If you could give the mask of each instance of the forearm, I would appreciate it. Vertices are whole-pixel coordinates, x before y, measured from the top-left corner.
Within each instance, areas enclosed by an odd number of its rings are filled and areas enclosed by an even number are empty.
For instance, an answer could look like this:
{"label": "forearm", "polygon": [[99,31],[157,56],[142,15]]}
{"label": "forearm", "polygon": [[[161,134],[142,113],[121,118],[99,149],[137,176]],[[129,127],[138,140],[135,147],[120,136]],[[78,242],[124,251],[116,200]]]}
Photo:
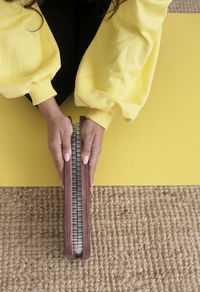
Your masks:
{"label": "forearm", "polygon": [[55,99],[55,97],[52,97],[50,98],[39,104],[38,103],[38,107],[40,111],[44,116],[46,120],[49,120],[54,118],[58,116],[59,115],[63,114],[58,105]]}

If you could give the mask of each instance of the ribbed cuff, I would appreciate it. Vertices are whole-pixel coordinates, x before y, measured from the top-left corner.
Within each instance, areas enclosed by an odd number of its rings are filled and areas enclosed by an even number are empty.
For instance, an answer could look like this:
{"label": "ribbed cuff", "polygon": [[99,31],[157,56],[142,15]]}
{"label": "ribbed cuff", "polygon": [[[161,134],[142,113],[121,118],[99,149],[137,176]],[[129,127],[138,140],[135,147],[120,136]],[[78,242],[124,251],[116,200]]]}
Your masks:
{"label": "ribbed cuff", "polygon": [[106,129],[108,129],[108,128],[112,121],[114,117],[117,112],[118,109],[116,108],[112,109],[112,113],[110,113],[103,111],[99,109],[92,108],[88,108],[88,113],[87,111],[86,117],[89,118],[97,123]]}
{"label": "ribbed cuff", "polygon": [[32,101],[33,105],[35,105],[39,104],[44,101],[51,97],[56,96],[57,94],[57,93],[53,87],[50,78],[49,78],[42,81],[38,84],[37,85],[33,85],[32,88],[31,92],[28,93],[30,94]]}

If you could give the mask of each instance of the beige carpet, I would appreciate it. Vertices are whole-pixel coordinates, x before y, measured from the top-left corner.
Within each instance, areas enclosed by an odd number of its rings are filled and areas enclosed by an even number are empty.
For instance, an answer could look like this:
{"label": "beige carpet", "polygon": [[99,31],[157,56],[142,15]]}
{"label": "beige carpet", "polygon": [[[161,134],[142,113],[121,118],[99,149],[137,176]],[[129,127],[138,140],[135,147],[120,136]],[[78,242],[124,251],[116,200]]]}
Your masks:
{"label": "beige carpet", "polygon": [[63,205],[64,193],[61,187],[31,187],[0,188],[0,272],[0,292],[29,291],[35,292],[50,291],[138,291],[182,291],[200,291],[200,186],[168,186],[100,187],[95,186],[94,191],[90,198],[91,234],[91,257],[85,261],[79,260],[71,262],[64,256],[64,242]]}
{"label": "beige carpet", "polygon": [[168,12],[188,13],[199,13],[200,11],[200,0],[176,0],[172,1],[168,8]]}

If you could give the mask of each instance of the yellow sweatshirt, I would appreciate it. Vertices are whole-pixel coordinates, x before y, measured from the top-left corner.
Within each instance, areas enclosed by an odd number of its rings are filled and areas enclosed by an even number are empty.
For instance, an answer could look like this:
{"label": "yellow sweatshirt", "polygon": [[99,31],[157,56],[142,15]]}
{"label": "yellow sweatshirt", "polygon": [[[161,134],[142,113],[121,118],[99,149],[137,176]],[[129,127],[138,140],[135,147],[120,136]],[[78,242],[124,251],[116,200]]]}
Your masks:
{"label": "yellow sweatshirt", "polygon": [[[116,113],[120,113],[126,121],[130,122],[134,120],[145,103],[149,94],[158,57],[161,38],[162,25],[167,13],[167,9],[172,0],[127,0],[120,5],[116,13],[108,20],[113,6],[112,2],[96,34],[82,58],[76,76],[74,95],[75,106],[87,107],[88,111],[86,116],[107,129]],[[36,33],[31,31],[38,29],[41,23],[41,18],[35,11],[23,8],[24,0],[9,3],[1,0],[0,6],[0,93],[7,98],[13,98],[20,97],[27,93],[31,96],[33,105],[37,105],[51,97],[58,95],[53,87],[51,81],[61,67],[61,62],[59,49],[55,39],[45,19],[42,27]],[[32,6],[42,13],[37,3]]]}

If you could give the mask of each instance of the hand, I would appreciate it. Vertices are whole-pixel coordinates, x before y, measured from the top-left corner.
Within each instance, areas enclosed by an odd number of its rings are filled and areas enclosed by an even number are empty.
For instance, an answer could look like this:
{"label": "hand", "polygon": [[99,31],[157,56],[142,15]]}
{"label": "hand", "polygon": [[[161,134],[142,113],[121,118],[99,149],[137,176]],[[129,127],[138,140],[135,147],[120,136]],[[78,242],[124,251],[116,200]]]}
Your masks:
{"label": "hand", "polygon": [[56,115],[55,117],[46,119],[48,128],[48,148],[50,151],[53,157],[55,165],[56,165],[61,182],[62,187],[64,188],[64,157],[65,153],[69,152],[69,159],[71,159],[71,136],[73,132],[73,128],[70,119],[62,113]]}
{"label": "hand", "polygon": [[85,165],[88,162],[84,163],[84,157],[88,155],[89,167],[89,182],[91,193],[93,190],[93,179],[99,155],[100,155],[102,147],[103,135],[105,128],[88,118],[86,118],[81,128],[81,136],[83,140],[84,143],[81,156],[82,156],[82,160]]}

